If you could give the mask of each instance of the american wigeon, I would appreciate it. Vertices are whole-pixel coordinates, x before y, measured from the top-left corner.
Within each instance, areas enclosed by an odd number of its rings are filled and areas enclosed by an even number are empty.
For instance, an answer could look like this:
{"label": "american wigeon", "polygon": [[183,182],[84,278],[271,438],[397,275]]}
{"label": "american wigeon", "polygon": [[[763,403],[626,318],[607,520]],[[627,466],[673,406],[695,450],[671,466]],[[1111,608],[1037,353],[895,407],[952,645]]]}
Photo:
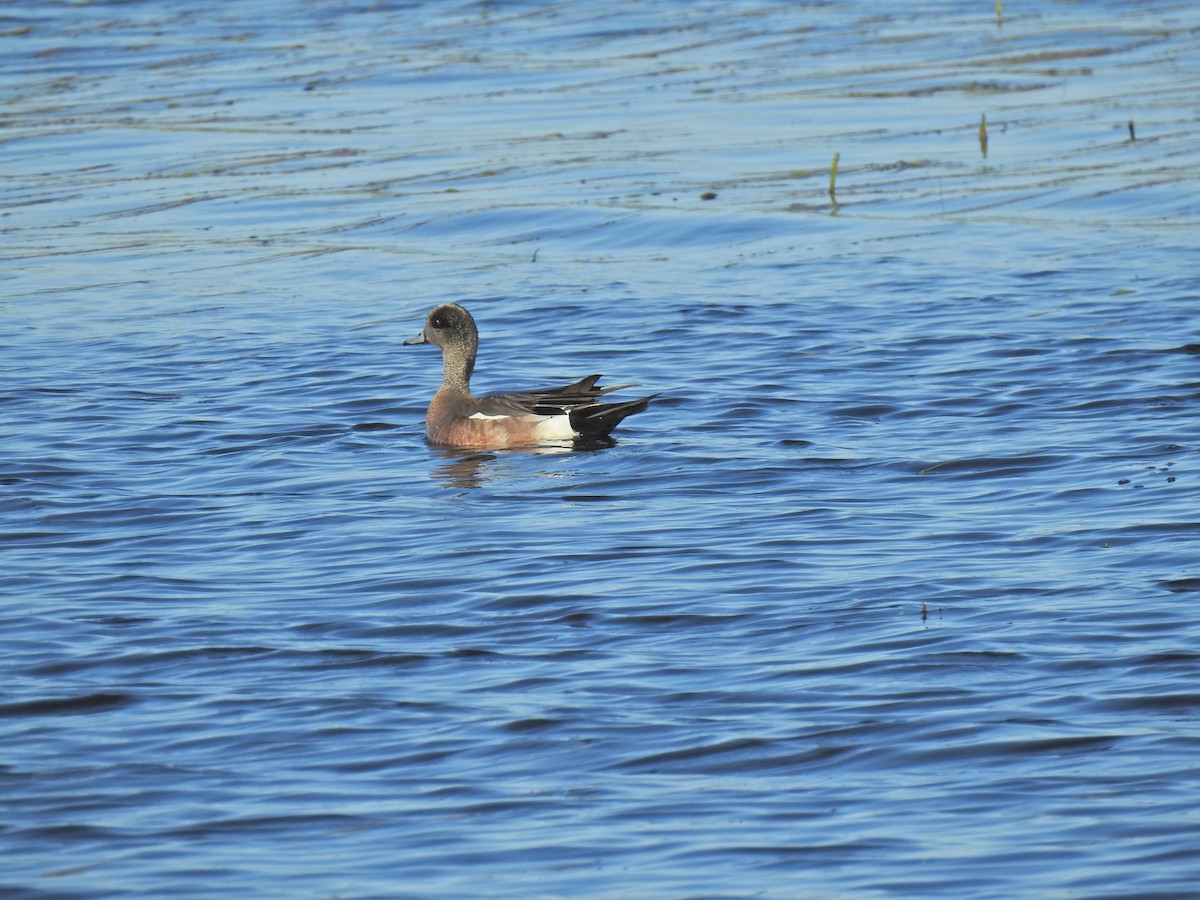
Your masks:
{"label": "american wigeon", "polygon": [[431,444],[468,449],[497,449],[571,440],[583,443],[603,443],[623,418],[646,409],[653,395],[621,403],[599,402],[598,398],[625,385],[602,388],[595,386],[601,375],[591,375],[563,387],[476,397],[470,392],[469,381],[474,368],[478,344],[478,331],[472,315],[459,304],[443,304],[430,311],[422,332],[404,344],[432,343],[443,350],[444,379],[426,411],[426,435]]}

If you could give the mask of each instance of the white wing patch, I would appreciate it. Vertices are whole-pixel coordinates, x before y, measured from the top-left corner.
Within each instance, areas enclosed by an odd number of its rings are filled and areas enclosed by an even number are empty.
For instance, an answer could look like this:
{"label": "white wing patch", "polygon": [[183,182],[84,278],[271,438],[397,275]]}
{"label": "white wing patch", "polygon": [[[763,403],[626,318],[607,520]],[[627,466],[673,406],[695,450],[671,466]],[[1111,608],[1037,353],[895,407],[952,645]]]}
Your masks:
{"label": "white wing patch", "polygon": [[568,414],[545,416],[536,428],[536,437],[540,440],[564,440],[573,438],[575,433],[570,423]]}
{"label": "white wing patch", "polygon": [[468,417],[472,419],[485,420],[497,420],[510,418],[510,416],[506,414],[488,415],[481,412],[477,412]]}

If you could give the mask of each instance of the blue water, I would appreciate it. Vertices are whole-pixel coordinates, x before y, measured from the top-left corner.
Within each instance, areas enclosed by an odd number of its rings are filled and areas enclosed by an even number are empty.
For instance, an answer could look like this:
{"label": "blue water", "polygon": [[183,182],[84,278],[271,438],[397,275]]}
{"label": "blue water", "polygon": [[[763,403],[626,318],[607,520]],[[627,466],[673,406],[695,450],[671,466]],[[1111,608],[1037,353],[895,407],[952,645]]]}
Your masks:
{"label": "blue water", "polygon": [[[0,13],[0,609],[0,894],[22,897],[1189,897],[1200,883],[1200,238],[1200,40],[1194,3],[1007,5],[1000,25],[992,4],[619,4],[11,3]],[[435,352],[401,345],[436,302],[464,302],[481,324],[477,390],[529,387],[597,372],[662,396],[599,452],[456,454],[425,445],[422,414],[441,376]]]}

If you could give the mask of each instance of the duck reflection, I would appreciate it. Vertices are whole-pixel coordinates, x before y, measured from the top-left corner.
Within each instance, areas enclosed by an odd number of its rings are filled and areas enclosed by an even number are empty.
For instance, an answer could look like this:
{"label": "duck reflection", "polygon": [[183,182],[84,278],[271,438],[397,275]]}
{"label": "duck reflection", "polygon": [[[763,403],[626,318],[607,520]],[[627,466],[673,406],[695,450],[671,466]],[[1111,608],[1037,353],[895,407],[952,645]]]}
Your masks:
{"label": "duck reflection", "polygon": [[520,455],[558,455],[576,452],[593,452],[614,446],[617,442],[610,438],[602,442],[591,440],[562,441],[494,451],[471,452],[449,449],[434,449],[434,453],[441,456],[447,462],[431,471],[431,477],[444,482],[445,486],[456,490],[478,488],[487,479],[502,475],[512,467],[508,460]]}
{"label": "duck reflection", "polygon": [[437,451],[448,460],[445,464],[433,470],[431,474],[433,478],[443,481],[447,487],[455,489],[471,489],[480,487],[481,478],[486,468],[497,460],[497,453],[472,453],[465,456],[448,451]]}

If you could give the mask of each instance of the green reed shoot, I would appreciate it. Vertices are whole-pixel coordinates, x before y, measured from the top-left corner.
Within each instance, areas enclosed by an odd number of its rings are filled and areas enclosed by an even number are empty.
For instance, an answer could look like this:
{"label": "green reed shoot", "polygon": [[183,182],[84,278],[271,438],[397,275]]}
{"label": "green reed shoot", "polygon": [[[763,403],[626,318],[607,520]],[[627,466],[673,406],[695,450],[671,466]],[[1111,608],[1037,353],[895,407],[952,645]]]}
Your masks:
{"label": "green reed shoot", "polygon": [[840,156],[840,152],[835,152],[833,158],[830,172],[829,189],[829,197],[834,207],[841,206],[836,198],[836,180]]}

